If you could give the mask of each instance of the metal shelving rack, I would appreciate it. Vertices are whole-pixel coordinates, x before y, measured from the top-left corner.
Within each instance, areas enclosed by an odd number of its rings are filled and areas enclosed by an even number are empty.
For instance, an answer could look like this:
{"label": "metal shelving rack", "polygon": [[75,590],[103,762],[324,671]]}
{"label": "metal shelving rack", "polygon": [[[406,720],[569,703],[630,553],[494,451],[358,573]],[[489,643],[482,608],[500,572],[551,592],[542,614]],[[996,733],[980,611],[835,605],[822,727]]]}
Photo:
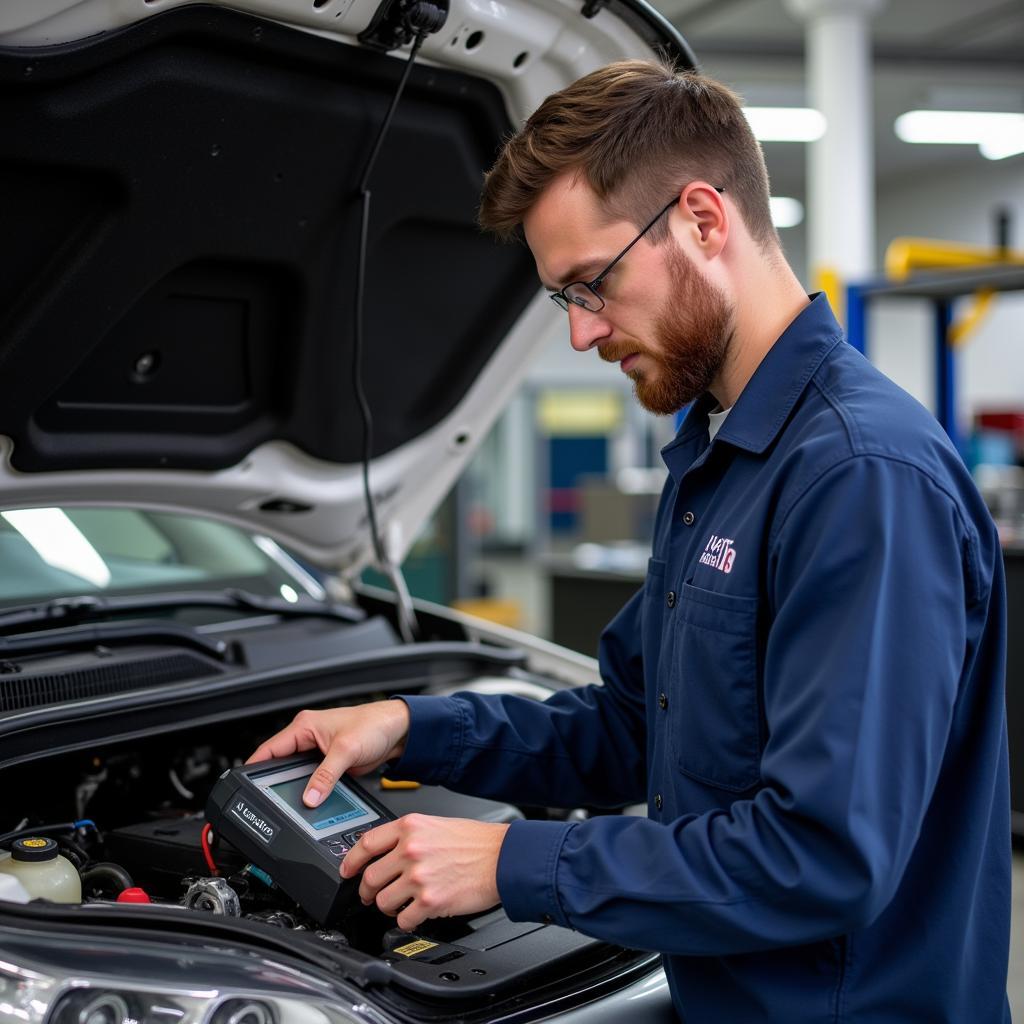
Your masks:
{"label": "metal shelving rack", "polygon": [[984,290],[1002,292],[1024,290],[1024,267],[995,265],[954,272],[919,274],[902,281],[879,279],[848,286],[846,294],[847,316],[847,336],[849,343],[863,353],[868,355],[867,320],[867,303],[889,298],[916,298],[931,302],[933,311],[934,358],[936,386],[936,417],[959,450],[959,440],[956,422],[956,356],[948,338],[954,300]]}

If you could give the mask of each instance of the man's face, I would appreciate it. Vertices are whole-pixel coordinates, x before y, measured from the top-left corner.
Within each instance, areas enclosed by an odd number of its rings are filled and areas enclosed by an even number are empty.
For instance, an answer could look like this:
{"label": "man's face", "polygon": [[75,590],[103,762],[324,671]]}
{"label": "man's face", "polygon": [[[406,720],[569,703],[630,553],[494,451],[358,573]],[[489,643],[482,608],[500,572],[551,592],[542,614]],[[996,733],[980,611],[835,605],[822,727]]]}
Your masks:
{"label": "man's face", "polygon": [[[668,271],[671,288],[654,320],[652,344],[648,346],[647,358],[624,364],[624,368],[634,383],[635,394],[641,405],[652,413],[667,415],[675,412],[708,390],[721,371],[732,337],[732,312],[722,292],[703,278],[676,242],[671,237],[660,246]],[[597,348],[603,360],[619,362],[630,349],[627,343],[612,342]]]}
{"label": "man's face", "polygon": [[[571,343],[579,352],[595,346],[602,360],[617,362],[633,381],[638,401],[651,412],[669,415],[710,388],[723,366],[732,336],[732,308],[723,292],[704,278],[673,237],[655,246],[642,238],[615,267],[599,290],[606,307],[596,313],[571,305],[568,312]],[[549,186],[528,213],[523,226],[544,285],[554,291],[573,280],[592,280],[637,235],[635,226],[627,222],[608,223],[591,188],[564,175]]]}

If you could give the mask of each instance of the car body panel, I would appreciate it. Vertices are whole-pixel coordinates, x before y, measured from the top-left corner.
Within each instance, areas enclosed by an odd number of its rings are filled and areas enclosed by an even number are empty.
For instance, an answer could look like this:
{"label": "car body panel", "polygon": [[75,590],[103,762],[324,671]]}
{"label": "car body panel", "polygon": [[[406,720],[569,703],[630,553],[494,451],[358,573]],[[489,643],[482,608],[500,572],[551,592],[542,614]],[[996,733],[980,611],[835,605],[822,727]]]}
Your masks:
{"label": "car body panel", "polygon": [[[0,411],[0,482],[8,507],[110,503],[207,514],[281,541],[315,564],[356,573],[370,560],[372,549],[361,483],[363,430],[353,395],[352,347],[357,221],[354,197],[367,152],[406,57],[362,48],[355,38],[377,12],[377,0],[334,0],[322,4],[269,0],[216,4],[11,0],[0,7],[0,111],[12,127],[0,145],[0,175],[13,202],[5,270],[7,312],[0,319],[0,373],[20,383]],[[667,52],[682,53],[686,45],[639,0],[615,0],[585,17],[576,3],[452,1],[445,27],[425,41],[373,175],[362,377],[374,419],[370,481],[389,557],[399,563],[507,402],[562,315],[541,293],[526,249],[491,242],[474,225],[477,190],[503,136],[551,92],[612,59],[652,54],[652,39]]]}

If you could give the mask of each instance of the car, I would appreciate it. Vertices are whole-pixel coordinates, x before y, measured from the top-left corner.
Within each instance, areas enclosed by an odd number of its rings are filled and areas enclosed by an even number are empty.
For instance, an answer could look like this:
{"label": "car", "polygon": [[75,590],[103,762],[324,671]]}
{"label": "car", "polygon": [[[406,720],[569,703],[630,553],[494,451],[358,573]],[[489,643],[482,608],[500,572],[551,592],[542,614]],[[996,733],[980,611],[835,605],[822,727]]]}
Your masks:
{"label": "car", "polygon": [[[642,0],[247,0],[200,4],[171,0],[7,0],[0,8],[0,168],[5,214],[0,323],[0,847],[17,851],[0,862],[0,1020],[38,1024],[337,1024],[431,1021],[659,1021],[675,1019],[658,955],[611,945],[550,924],[511,923],[501,911],[426,922],[410,936],[372,906],[311,913],[298,872],[275,877],[208,825],[218,780],[232,778],[254,747],[304,708],[464,689],[518,693],[534,699],[599,678],[595,661],[535,638],[408,597],[398,566],[508,401],[559,312],[541,291],[526,247],[494,243],[474,226],[480,183],[504,136],[551,92],[612,59],[658,55],[694,67],[686,42]],[[367,800],[392,815],[416,811],[496,821],[604,813],[594,808],[519,807],[374,776],[362,780]],[[71,887],[36,900],[25,871],[63,864]],[[386,569],[394,588],[378,590],[359,581],[371,563]]]}

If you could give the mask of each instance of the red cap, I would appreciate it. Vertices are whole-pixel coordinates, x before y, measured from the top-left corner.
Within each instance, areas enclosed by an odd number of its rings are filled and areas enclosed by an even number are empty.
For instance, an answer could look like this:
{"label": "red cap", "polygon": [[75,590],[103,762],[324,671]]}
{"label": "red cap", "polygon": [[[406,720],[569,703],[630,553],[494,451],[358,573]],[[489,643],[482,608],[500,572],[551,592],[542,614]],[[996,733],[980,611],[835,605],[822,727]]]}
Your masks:
{"label": "red cap", "polygon": [[151,899],[143,889],[138,887],[131,887],[123,890],[117,897],[117,903],[133,903],[137,904],[144,903],[151,903]]}

